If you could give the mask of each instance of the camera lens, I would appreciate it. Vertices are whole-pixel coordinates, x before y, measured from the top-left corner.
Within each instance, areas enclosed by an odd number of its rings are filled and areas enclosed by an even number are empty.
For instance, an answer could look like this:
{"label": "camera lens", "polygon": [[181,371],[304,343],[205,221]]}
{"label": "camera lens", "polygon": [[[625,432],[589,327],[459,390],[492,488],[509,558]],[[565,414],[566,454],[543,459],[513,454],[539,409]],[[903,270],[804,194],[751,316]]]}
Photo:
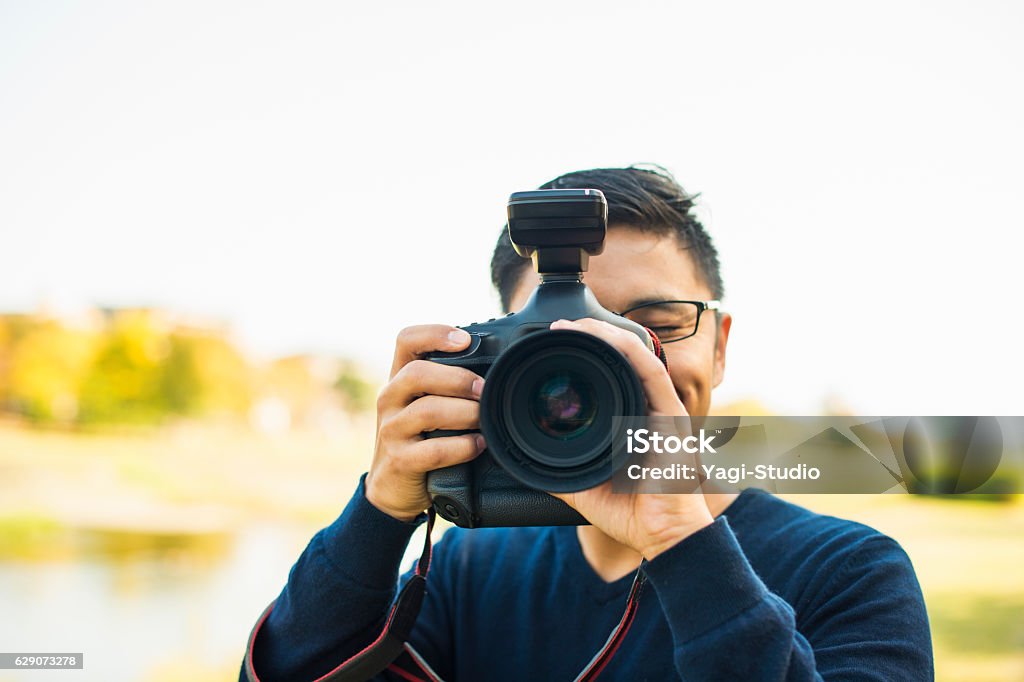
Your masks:
{"label": "camera lens", "polygon": [[587,489],[608,480],[625,458],[622,417],[646,414],[646,402],[639,379],[626,358],[616,349],[597,337],[570,330],[544,330],[531,333],[514,342],[497,357],[490,369],[481,400],[481,428],[490,452],[501,468],[527,486],[553,492],[567,492]]}
{"label": "camera lens", "polygon": [[534,423],[544,433],[554,438],[567,440],[578,436],[593,423],[596,412],[596,399],[593,386],[585,377],[576,372],[558,371],[537,382],[530,405],[530,414]]}

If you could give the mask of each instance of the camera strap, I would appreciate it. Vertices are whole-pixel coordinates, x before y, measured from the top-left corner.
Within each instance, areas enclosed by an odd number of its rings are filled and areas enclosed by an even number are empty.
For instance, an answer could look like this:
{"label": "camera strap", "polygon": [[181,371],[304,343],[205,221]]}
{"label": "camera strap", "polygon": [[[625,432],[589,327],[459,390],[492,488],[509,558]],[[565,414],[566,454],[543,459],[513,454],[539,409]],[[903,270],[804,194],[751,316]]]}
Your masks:
{"label": "camera strap", "polygon": [[660,340],[656,334],[649,327],[642,327],[647,331],[653,346],[653,350],[668,371],[669,368],[667,356]]}
{"label": "camera strap", "polygon": [[[407,641],[420,610],[426,591],[426,579],[432,552],[431,537],[436,515],[431,507],[428,512],[424,547],[413,574],[400,591],[387,617],[382,631],[374,641],[314,682],[363,682],[386,670],[409,682],[444,682],[422,657]],[[637,571],[628,595],[624,613],[604,644],[574,680],[574,682],[591,682],[597,678],[617,651],[628,631],[637,612],[641,592],[646,580],[643,560]],[[249,636],[245,654],[244,669],[247,682],[260,682],[253,664],[253,649],[258,632],[274,607],[276,600],[264,610]],[[403,666],[413,664],[423,678]]]}
{"label": "camera strap", "polygon": [[611,633],[603,646],[574,680],[574,682],[590,682],[598,677],[615,654],[630,628],[639,606],[639,598],[646,581],[646,576],[644,569],[647,559],[643,559],[636,573],[628,595],[625,610],[619,622]]}
{"label": "camera strap", "polygon": [[[391,664],[404,653],[409,653],[421,670],[425,663],[406,642],[420,611],[426,591],[426,578],[431,557],[431,536],[436,514],[431,507],[428,514],[424,547],[413,574],[400,591],[387,617],[382,631],[374,641],[314,682],[365,682],[389,667],[402,676],[405,672]],[[264,610],[249,637],[245,657],[245,671],[247,682],[260,682],[253,665],[253,650],[258,631],[274,608],[276,600]],[[430,680],[440,680],[435,675]],[[413,680],[420,679],[415,677],[406,677]]]}

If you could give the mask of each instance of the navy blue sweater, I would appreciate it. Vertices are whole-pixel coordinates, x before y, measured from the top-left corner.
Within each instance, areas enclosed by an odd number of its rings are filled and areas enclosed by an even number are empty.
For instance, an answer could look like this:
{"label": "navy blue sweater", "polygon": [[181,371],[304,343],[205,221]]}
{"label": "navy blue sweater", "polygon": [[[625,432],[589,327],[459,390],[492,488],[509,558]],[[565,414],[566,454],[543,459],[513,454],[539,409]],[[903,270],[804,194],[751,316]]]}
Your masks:
{"label": "navy blue sweater", "polygon": [[[924,601],[909,558],[895,541],[866,526],[810,512],[759,490],[746,490],[712,523],[646,564],[647,581],[632,628],[601,677],[610,680],[933,680],[932,649]],[[571,681],[603,644],[622,614],[632,575],[607,584],[591,568],[582,554],[575,527],[450,529],[436,546],[428,580],[428,594],[409,642],[446,681],[535,680]],[[376,638],[395,593],[399,564],[416,523],[401,523],[371,506],[361,484],[339,519],[315,535],[296,563],[272,611],[259,630],[252,650],[255,669],[261,682],[308,681],[324,674]],[[403,679],[389,672],[379,679]]]}

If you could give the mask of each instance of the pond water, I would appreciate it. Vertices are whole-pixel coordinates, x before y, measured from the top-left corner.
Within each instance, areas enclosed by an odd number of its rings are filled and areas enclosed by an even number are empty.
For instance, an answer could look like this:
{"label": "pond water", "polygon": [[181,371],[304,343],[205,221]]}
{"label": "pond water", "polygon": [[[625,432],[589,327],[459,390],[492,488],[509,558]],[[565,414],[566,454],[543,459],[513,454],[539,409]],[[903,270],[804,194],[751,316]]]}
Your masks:
{"label": "pond water", "polygon": [[317,528],[279,524],[260,524],[197,546],[150,546],[112,552],[90,552],[73,558],[0,561],[0,652],[83,652],[84,670],[32,671],[0,671],[0,682],[46,680],[69,682],[73,680],[164,682],[168,680],[235,680],[248,633],[261,611],[280,591],[290,567]]}

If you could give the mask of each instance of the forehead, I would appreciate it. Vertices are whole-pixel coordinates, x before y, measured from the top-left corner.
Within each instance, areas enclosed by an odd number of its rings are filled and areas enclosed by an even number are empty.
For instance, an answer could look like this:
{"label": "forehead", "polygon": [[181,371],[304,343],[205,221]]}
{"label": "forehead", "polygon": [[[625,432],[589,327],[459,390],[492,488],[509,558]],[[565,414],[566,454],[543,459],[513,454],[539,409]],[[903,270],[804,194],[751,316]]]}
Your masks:
{"label": "forehead", "polygon": [[684,249],[674,235],[657,235],[626,227],[614,227],[608,230],[603,253],[590,259],[590,264],[584,280],[604,307],[619,312],[648,301],[679,299],[710,299],[710,292],[700,275],[688,250]]}

